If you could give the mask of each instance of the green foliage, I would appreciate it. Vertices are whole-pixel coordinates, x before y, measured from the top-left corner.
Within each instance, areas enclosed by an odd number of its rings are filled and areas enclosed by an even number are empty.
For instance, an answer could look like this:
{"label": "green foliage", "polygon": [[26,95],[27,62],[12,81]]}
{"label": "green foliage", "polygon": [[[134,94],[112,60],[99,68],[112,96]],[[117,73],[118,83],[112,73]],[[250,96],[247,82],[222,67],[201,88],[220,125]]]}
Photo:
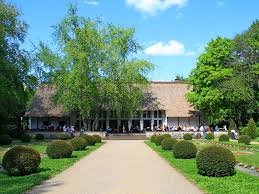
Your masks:
{"label": "green foliage", "polygon": [[235,174],[235,167],[236,161],[234,156],[232,152],[229,150],[220,146],[214,146],[214,145],[205,148],[198,152],[196,160],[197,168],[198,169],[198,173],[204,176],[222,177],[226,176],[230,176],[234,174]]}
{"label": "green foliage", "polygon": [[95,138],[92,136],[85,134],[84,133],[81,137],[85,139],[87,144],[87,146],[94,146],[96,142],[95,143]]}
{"label": "green foliage", "polygon": [[37,172],[41,159],[39,152],[27,146],[16,146],[6,152],[3,158],[3,166],[6,171],[7,171],[9,175],[20,176],[28,175]]}
{"label": "green foliage", "polygon": [[207,133],[206,135],[206,139],[209,140],[213,140],[215,138],[213,133]]}
{"label": "green foliage", "polygon": [[155,139],[155,144],[158,146],[160,146],[162,141],[164,138],[162,135],[158,135]]}
{"label": "green foliage", "polygon": [[41,141],[45,139],[44,135],[42,134],[36,134],[35,137],[35,139]]}
{"label": "green foliage", "polygon": [[87,144],[86,140],[84,138],[80,137],[75,137],[71,139],[70,142],[72,144],[74,152],[75,151],[84,150],[86,148]]}
{"label": "green foliage", "polygon": [[12,138],[8,135],[4,134],[6,135],[0,135],[0,145],[10,145],[12,142]]}
{"label": "green foliage", "polygon": [[155,134],[151,136],[150,139],[151,142],[154,143],[156,142],[156,137],[159,135]]}
{"label": "green foliage", "polygon": [[53,159],[66,158],[70,158],[72,154],[73,150],[73,146],[69,142],[62,140],[55,140],[51,142],[50,142],[47,146],[46,152],[49,157]]}
{"label": "green foliage", "polygon": [[247,145],[249,145],[251,141],[251,138],[247,135],[241,135],[240,137],[239,135],[238,142],[239,143],[243,143]]}
{"label": "green foliage", "polygon": [[95,134],[94,136],[93,134],[93,138],[94,138],[96,143],[101,143],[102,141],[102,140],[101,136]]}
{"label": "green foliage", "polygon": [[21,136],[21,141],[25,143],[29,143],[31,140],[31,136],[29,134],[25,134]]}
{"label": "green foliage", "polygon": [[257,137],[258,133],[256,127],[256,125],[253,119],[251,118],[248,123],[246,129],[246,135],[248,135],[251,139],[255,139]]}
{"label": "green foliage", "polygon": [[61,135],[60,133],[59,139],[64,140],[66,140],[71,139],[70,135],[66,133],[62,133]]}
{"label": "green foliage", "polygon": [[223,134],[219,136],[219,141],[229,141],[229,136],[225,134]]}
{"label": "green foliage", "polygon": [[168,138],[164,138],[161,143],[161,145],[162,149],[167,150],[172,150],[173,147],[177,141],[177,140],[170,137],[171,138],[166,137]]}
{"label": "green foliage", "polygon": [[188,133],[186,133],[183,135],[183,139],[186,140],[192,140],[192,134]]}
{"label": "green foliage", "polygon": [[192,142],[185,140],[181,141],[178,141],[173,147],[173,154],[175,158],[180,159],[187,159],[194,158],[196,157],[197,149],[195,145]]}

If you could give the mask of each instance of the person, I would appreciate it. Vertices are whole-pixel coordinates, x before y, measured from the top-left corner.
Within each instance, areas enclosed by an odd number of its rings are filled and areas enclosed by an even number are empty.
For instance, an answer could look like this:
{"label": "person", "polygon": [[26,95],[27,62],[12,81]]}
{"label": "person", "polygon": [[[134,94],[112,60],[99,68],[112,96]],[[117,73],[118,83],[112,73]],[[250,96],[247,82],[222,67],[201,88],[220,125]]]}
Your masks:
{"label": "person", "polygon": [[84,134],[84,129],[82,127],[80,130],[80,136]]}
{"label": "person", "polygon": [[110,133],[112,132],[112,129],[109,125],[107,128],[107,132]]}
{"label": "person", "polygon": [[122,128],[123,129],[123,133],[126,133],[124,124]]}
{"label": "person", "polygon": [[236,131],[234,130],[236,129],[232,129],[231,132],[231,137],[233,140],[237,140],[238,139],[238,135]]}
{"label": "person", "polygon": [[215,131],[219,131],[219,127],[217,125],[215,128]]}
{"label": "person", "polygon": [[226,132],[227,130],[227,126],[225,125],[224,124],[223,128]]}
{"label": "person", "polygon": [[202,132],[203,132],[203,138],[206,139],[206,128],[202,125],[201,125],[199,130]]}
{"label": "person", "polygon": [[67,132],[67,128],[65,124],[63,127],[63,131],[66,132]]}

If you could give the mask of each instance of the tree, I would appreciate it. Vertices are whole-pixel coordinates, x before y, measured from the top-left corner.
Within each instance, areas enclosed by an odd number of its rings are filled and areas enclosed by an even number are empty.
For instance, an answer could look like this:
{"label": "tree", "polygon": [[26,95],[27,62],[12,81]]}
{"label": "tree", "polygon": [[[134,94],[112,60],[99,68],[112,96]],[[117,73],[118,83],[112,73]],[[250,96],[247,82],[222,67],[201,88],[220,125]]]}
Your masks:
{"label": "tree", "polygon": [[256,138],[258,134],[257,133],[256,125],[253,119],[251,118],[248,123],[247,126],[246,131],[245,131],[248,136],[252,139],[255,139]]}
{"label": "tree", "polygon": [[20,14],[18,10],[11,4],[7,4],[4,0],[0,0],[0,68],[0,128],[5,124],[10,123],[8,124],[14,123],[20,120],[19,117],[23,115],[25,111],[28,100],[32,95],[33,89],[35,85],[36,81],[35,77],[30,74],[30,70],[31,66],[30,60],[29,53],[21,49],[20,47],[23,42],[26,35],[27,24],[20,20]]}
{"label": "tree", "polygon": [[[89,118],[94,118],[94,127],[96,128],[100,110],[114,110],[119,114],[125,114],[130,117],[139,108],[144,97],[143,89],[147,86],[148,82],[146,75],[154,66],[146,61],[133,58],[132,55],[137,53],[141,48],[134,38],[134,28],[124,28],[110,24],[106,25],[98,19],[94,20],[84,18],[77,15],[77,7],[70,5],[68,13],[65,17],[59,24],[55,26],[55,39],[58,46],[60,55],[55,53],[45,46],[39,49],[38,57],[39,61],[50,69],[47,73],[52,73],[51,79],[47,78],[47,80],[55,84],[57,89],[56,98],[57,103],[62,104],[67,111],[77,111],[83,119],[85,127]],[[57,70],[61,70],[57,73],[53,73]]]}

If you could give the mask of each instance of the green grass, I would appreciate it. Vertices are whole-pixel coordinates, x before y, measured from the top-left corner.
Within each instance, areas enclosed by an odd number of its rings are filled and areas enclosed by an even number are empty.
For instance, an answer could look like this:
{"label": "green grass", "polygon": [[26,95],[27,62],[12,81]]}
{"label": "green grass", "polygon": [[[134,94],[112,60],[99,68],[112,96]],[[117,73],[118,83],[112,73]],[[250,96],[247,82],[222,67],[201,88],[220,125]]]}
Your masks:
{"label": "green grass", "polygon": [[[94,146],[89,146],[86,150],[82,151],[74,151],[72,156],[71,158],[61,159],[51,159],[47,157],[42,158],[41,164],[40,165],[40,169],[39,173],[32,174],[32,175],[16,177],[12,176],[8,176],[8,175],[2,172],[0,174],[0,194],[12,194],[21,193],[31,188],[35,185],[40,184],[42,181],[54,176],[72,165],[77,161],[84,157],[93,151],[97,149],[103,145],[105,143],[101,143]],[[34,145],[32,146],[39,150],[43,150],[43,148],[39,145]],[[42,145],[42,146],[46,148],[46,146]]]}
{"label": "green grass", "polygon": [[196,163],[195,159],[175,159],[171,151],[167,151],[163,150],[160,146],[157,146],[149,141],[146,141],[146,144],[156,152],[163,158],[166,160],[174,167],[179,171],[188,179],[193,182],[202,190],[207,193],[212,194],[226,193],[231,194],[241,193],[244,194],[254,194],[259,192],[258,187],[259,189],[259,177],[255,177],[239,171],[233,176],[216,178],[217,177],[210,177],[202,176],[197,173]]}
{"label": "green grass", "polygon": [[[257,144],[251,144],[247,145],[242,143],[238,143],[237,140],[231,140],[228,142],[220,142],[222,144],[232,145],[244,147],[258,149],[259,151],[259,145]],[[214,142],[218,142],[220,141],[217,139],[213,140],[210,141]]]}

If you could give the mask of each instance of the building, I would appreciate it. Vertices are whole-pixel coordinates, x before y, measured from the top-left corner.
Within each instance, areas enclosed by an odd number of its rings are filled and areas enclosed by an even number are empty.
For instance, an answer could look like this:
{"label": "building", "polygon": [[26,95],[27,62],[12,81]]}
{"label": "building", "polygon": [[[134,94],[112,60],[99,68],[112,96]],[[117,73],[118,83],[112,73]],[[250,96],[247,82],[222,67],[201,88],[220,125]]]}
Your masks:
{"label": "building", "polygon": [[[186,93],[189,91],[189,87],[187,83],[183,81],[153,81],[145,93],[150,96],[152,100],[147,102],[134,118],[127,118],[122,115],[117,117],[114,111],[100,111],[97,130],[104,131],[109,127],[118,131],[123,129],[127,130],[130,129],[134,131],[152,131],[156,127],[161,127],[168,126],[169,128],[175,126],[199,126],[202,122],[199,112],[194,110],[192,106],[188,103],[185,97]],[[52,98],[55,93],[55,87],[44,85],[37,90],[32,102],[30,109],[26,112],[25,116],[29,118],[29,129],[34,130],[45,129],[60,130],[64,124],[70,125],[79,126],[79,121],[75,113],[68,113],[64,111],[62,107],[53,103]],[[89,130],[94,122],[91,119],[88,124]]]}

